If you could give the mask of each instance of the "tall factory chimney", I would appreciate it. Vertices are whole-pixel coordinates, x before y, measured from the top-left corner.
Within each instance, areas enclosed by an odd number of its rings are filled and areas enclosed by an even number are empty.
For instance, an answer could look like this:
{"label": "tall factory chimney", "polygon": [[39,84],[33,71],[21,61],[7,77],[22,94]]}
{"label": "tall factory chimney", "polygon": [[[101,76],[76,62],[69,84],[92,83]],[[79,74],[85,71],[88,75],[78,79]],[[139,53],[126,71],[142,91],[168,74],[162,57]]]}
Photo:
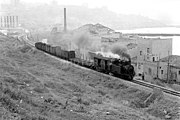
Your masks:
{"label": "tall factory chimney", "polygon": [[64,32],[68,31],[67,30],[67,26],[66,19],[66,8],[64,8]]}

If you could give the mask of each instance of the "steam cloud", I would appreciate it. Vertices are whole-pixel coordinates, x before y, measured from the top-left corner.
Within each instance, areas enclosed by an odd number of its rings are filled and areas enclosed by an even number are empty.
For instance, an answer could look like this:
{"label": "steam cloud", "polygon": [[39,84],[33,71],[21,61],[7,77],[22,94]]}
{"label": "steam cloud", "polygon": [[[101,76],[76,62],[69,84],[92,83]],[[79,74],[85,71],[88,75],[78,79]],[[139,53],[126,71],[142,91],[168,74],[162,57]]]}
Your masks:
{"label": "steam cloud", "polygon": [[113,45],[111,48],[111,52],[118,55],[123,58],[126,58],[130,60],[130,56],[127,51],[127,48],[124,47],[120,45]]}
{"label": "steam cloud", "polygon": [[101,47],[101,52],[110,52],[110,50],[108,49],[110,49],[108,45],[102,44]]}
{"label": "steam cloud", "polygon": [[68,49],[68,44],[72,43],[71,44],[71,50],[74,50],[78,52],[82,52],[79,54],[82,54],[86,56],[88,56],[88,51],[95,52],[96,54],[100,54],[105,57],[120,58],[125,58],[129,60],[130,60],[130,56],[127,51],[127,48],[124,46],[116,44],[110,47],[110,45],[102,44],[100,39],[97,38],[90,35],[89,33],[85,32],[77,32],[75,33],[69,33],[65,35],[61,36],[60,40],[58,40],[59,44],[60,42],[62,46]]}
{"label": "steam cloud", "polygon": [[92,44],[92,40],[93,41],[89,34],[87,33],[78,33],[72,36],[72,42],[79,48],[84,48],[82,49],[89,48],[90,48]]}

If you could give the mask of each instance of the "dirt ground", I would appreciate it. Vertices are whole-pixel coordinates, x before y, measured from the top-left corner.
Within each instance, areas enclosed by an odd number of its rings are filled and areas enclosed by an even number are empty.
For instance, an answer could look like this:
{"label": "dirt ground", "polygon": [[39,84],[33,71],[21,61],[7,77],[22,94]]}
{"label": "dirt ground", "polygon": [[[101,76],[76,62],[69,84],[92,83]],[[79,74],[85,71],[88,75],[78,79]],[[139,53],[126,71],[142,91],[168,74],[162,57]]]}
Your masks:
{"label": "dirt ground", "polygon": [[112,79],[109,77],[93,72],[87,71],[59,61],[48,56],[42,52],[26,45],[24,43],[14,39],[3,36],[0,36],[0,108],[0,118],[3,120],[159,120],[163,119],[180,120],[180,104],[174,101],[167,99],[161,92],[158,94],[145,91],[139,88],[136,88],[118,79]]}

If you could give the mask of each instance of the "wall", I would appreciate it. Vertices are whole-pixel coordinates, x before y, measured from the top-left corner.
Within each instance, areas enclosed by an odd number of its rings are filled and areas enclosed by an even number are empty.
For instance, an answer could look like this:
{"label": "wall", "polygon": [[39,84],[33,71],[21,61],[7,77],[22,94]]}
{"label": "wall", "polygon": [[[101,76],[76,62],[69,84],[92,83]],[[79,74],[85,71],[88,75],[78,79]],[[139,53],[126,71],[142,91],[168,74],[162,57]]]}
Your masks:
{"label": "wall", "polygon": [[175,80],[180,83],[180,67],[176,67],[172,66],[170,68],[171,73],[173,73],[173,77],[172,80]]}
{"label": "wall", "polygon": [[[162,58],[169,56],[167,55],[172,55],[172,39],[171,38],[169,39],[161,39],[153,40],[152,43],[152,53],[153,55],[158,57],[159,55],[161,59]],[[168,52],[169,50],[169,54]]]}
{"label": "wall", "polygon": [[145,80],[146,81],[150,82],[155,78],[157,77],[157,62],[151,62],[145,61],[143,67],[144,74]]}
{"label": "wall", "polygon": [[176,70],[178,71],[175,73],[177,73],[177,77],[176,81],[180,83],[180,73],[179,75],[180,71],[180,68]]}
{"label": "wall", "polygon": [[158,67],[159,65],[158,73],[158,78],[162,80],[167,80],[167,63],[165,62],[159,62],[159,63]]}
{"label": "wall", "polygon": [[[148,61],[153,61],[153,56],[154,58],[154,60],[157,61],[161,58],[167,57],[168,55],[172,55],[172,40],[171,38],[167,39],[153,38],[154,39],[147,38],[145,39],[139,39],[138,42],[138,61],[143,61],[144,59]],[[140,55],[140,51],[142,51],[142,55]],[[147,49],[149,49],[149,54],[147,50]],[[169,50],[169,54],[168,52]]]}
{"label": "wall", "polygon": [[[158,78],[164,81],[167,81],[167,63],[165,62],[153,62],[145,61],[143,66],[144,76],[145,77],[145,81],[151,82],[153,79],[158,77]],[[168,80],[172,81],[175,80],[180,83],[180,69],[179,67],[175,67],[169,66],[169,69]],[[157,70],[158,67],[158,72]],[[157,75],[158,73],[158,76]]]}
{"label": "wall", "polygon": [[[147,52],[147,48],[149,48],[149,50],[150,54],[152,49],[151,48],[151,41],[143,39],[144,40],[139,40],[138,43],[138,50],[137,55],[138,57],[138,61],[144,61],[145,57],[146,59]],[[140,51],[142,51],[141,55],[140,52]]]}
{"label": "wall", "polygon": [[[136,53],[137,57],[137,71],[136,69],[137,73],[138,74],[142,74],[144,70],[143,71],[144,66],[143,65],[145,60],[148,60],[146,58],[147,52],[147,48],[151,48],[151,46],[150,41],[143,39],[139,39],[141,40],[138,40],[137,55]],[[141,50],[141,54],[140,52]]]}
{"label": "wall", "polygon": [[136,57],[138,53],[138,48],[136,46],[135,48],[129,49],[128,48],[128,52],[131,57],[132,58]]}
{"label": "wall", "polygon": [[[145,70],[141,68],[147,67],[147,65],[145,66],[143,66],[144,62],[148,62],[147,61],[151,62],[153,63],[151,64],[155,64],[153,62],[157,61],[159,61],[159,59],[163,57],[167,57],[168,56],[168,52],[169,50],[169,55],[173,54],[172,53],[172,39],[168,39],[152,38],[154,39],[146,38],[141,38],[137,40],[138,45],[137,50],[137,59],[138,63],[137,68],[137,73],[141,73]],[[161,78],[165,78],[166,75],[167,77],[167,73],[163,73],[162,76],[160,73]],[[157,77],[157,72],[156,74]],[[141,50],[141,54],[140,52]],[[153,67],[152,69],[154,69]],[[156,70],[157,71],[157,67]],[[165,69],[164,67],[163,69]]]}

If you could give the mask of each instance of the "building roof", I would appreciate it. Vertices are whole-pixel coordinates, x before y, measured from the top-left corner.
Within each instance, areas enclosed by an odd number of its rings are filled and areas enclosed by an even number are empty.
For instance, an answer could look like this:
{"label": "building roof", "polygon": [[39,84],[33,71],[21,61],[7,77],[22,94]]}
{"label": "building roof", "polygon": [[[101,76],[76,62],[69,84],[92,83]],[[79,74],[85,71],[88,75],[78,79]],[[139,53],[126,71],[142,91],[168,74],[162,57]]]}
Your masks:
{"label": "building roof", "polygon": [[138,44],[133,43],[129,43],[128,45],[127,43],[127,49],[132,49],[138,46],[136,45]]}
{"label": "building roof", "polygon": [[169,59],[169,63],[171,61],[175,61],[179,60],[180,62],[180,56],[176,55],[170,55],[166,57],[165,57],[159,60],[162,62],[168,62]]}
{"label": "building roof", "polygon": [[170,65],[176,67],[180,67],[180,56],[176,55],[170,55],[168,56],[161,59],[160,58],[160,62],[164,62],[168,63],[169,60]]}
{"label": "building roof", "polygon": [[152,38],[154,37],[145,38],[145,37],[142,39],[147,40],[153,41],[162,40],[172,40],[172,38],[164,38],[158,37]]}

